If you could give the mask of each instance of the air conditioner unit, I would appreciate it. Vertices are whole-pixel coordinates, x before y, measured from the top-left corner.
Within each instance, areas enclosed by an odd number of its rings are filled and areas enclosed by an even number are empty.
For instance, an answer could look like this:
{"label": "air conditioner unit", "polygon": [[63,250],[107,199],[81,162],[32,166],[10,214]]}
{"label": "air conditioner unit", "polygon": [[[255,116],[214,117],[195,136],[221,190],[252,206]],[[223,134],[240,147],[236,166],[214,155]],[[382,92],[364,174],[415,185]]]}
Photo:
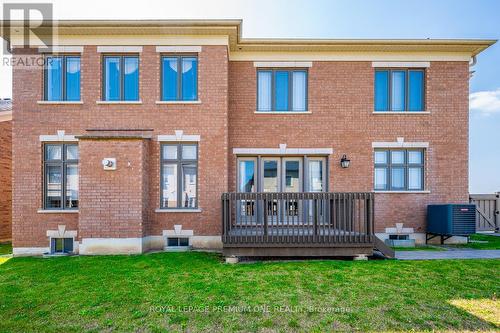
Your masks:
{"label": "air conditioner unit", "polygon": [[428,205],[427,210],[427,234],[434,235],[431,237],[426,239],[426,241],[436,236],[441,236],[441,244],[446,239],[453,236],[468,236],[476,232],[476,208],[474,204],[441,204],[439,205]]}

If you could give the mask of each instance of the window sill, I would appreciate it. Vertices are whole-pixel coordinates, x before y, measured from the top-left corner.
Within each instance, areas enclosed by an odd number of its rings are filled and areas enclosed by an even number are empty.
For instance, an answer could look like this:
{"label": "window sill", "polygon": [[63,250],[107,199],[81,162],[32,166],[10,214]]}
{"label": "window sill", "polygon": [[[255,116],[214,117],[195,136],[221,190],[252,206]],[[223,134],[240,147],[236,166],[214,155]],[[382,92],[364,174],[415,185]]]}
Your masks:
{"label": "window sill", "polygon": [[184,101],[180,100],[181,101],[155,101],[157,102],[155,103],[160,105],[165,104],[180,105],[185,104],[189,105],[192,104],[201,104],[201,100],[188,101]]}
{"label": "window sill", "polygon": [[37,104],[42,105],[79,105],[83,104],[83,101],[79,100],[81,101],[37,101]]}
{"label": "window sill", "polygon": [[289,115],[306,114],[310,114],[313,112],[309,111],[254,111],[255,114],[269,114],[278,115],[276,114],[283,115]]}
{"label": "window sill", "polygon": [[203,211],[199,208],[193,209],[171,209],[159,208],[155,210],[155,213],[199,213]]}
{"label": "window sill", "polygon": [[391,191],[377,190],[372,191],[375,193],[392,194],[428,194],[432,192],[430,190],[412,191]]}
{"label": "window sill", "polygon": [[142,104],[142,101],[96,101],[96,104],[106,104],[111,105],[115,104],[119,105],[124,104]]}
{"label": "window sill", "polygon": [[374,111],[371,113],[375,114],[384,115],[417,115],[430,114],[430,111]]}
{"label": "window sill", "polygon": [[69,210],[71,209],[63,210],[55,210],[43,209],[39,209],[38,208],[37,213],[50,214],[66,214],[70,213],[77,214],[79,213],[79,210]]}

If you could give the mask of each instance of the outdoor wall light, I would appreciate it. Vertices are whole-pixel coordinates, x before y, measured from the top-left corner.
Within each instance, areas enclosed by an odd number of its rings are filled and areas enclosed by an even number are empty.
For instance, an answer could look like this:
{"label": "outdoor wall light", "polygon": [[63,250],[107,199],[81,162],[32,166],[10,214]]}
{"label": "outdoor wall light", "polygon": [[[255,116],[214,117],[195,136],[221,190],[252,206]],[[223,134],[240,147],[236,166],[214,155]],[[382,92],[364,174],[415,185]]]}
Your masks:
{"label": "outdoor wall light", "polygon": [[349,167],[350,161],[345,154],[344,154],[341,159],[340,163],[342,168],[347,168]]}

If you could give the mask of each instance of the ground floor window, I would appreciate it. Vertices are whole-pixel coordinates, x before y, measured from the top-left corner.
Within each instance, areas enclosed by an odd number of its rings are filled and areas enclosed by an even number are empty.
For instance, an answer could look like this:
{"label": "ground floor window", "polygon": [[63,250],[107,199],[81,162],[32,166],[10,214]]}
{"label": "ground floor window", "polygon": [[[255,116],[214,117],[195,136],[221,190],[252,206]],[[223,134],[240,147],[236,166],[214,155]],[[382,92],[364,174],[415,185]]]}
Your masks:
{"label": "ground floor window", "polygon": [[196,144],[162,144],[161,149],[161,208],[178,208],[193,209],[198,207],[197,186],[198,152],[198,148]]}
{"label": "ground floor window", "polygon": [[79,200],[79,172],[78,168],[79,154],[78,146],[75,144],[44,144],[44,209],[77,209]]}
{"label": "ground floor window", "polygon": [[374,151],[374,190],[400,191],[416,191],[424,189],[424,149],[378,149]]}
{"label": "ground floor window", "polygon": [[327,177],[326,157],[263,157],[242,157],[238,158],[238,186],[237,190],[240,192],[323,192],[327,190]]}

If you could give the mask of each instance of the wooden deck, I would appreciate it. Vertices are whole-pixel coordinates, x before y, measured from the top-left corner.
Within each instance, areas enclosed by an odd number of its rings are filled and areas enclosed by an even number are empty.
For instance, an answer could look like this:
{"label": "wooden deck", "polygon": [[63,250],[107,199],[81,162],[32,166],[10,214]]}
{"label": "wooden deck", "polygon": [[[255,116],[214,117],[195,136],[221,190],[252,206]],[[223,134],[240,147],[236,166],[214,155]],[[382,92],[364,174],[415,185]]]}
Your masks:
{"label": "wooden deck", "polygon": [[374,234],[373,222],[374,214],[374,193],[320,193],[223,193],[222,198],[222,237],[225,255],[244,256],[356,256],[362,254],[371,255],[375,247],[376,238]]}

